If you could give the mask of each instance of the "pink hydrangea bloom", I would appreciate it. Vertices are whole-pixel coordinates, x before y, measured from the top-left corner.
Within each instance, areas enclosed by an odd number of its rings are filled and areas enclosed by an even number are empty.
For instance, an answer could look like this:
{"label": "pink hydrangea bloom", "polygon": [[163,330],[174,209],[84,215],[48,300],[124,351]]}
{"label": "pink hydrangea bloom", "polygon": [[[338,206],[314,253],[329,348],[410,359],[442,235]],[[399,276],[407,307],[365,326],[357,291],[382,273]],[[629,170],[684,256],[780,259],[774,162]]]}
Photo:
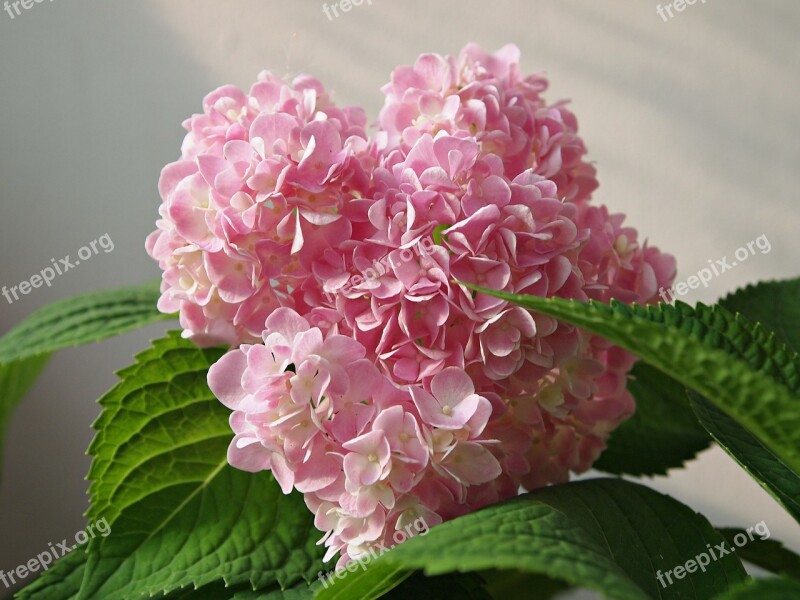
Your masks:
{"label": "pink hydrangea bloom", "polygon": [[471,44],[456,58],[427,55],[393,73],[376,136],[368,140],[360,109],[336,109],[316,79],[301,77],[288,85],[265,72],[247,95],[232,87],[222,87],[204,100],[204,113],[189,120],[181,160],[166,167],[161,177],[162,217],[146,248],[164,270],[160,309],[179,312],[186,334],[201,344],[222,341],[237,346],[212,367],[208,377],[212,391],[232,412],[229,463],[247,471],[271,470],[284,492],[303,493],[331,557],[339,553],[342,564],[380,543],[391,545],[396,531],[421,517],[429,527],[535,487],[566,481],[570,473],[588,470],[603,448],[609,432],[634,412],[634,404],[625,383],[635,357],[575,327],[471,290],[456,281],[544,297],[651,302],[674,278],[675,259],[642,242],[623,217],[589,201],[597,184],[574,118],[562,104],[549,105],[541,98],[548,82],[541,76],[521,76],[516,48],[509,46],[492,55]]}
{"label": "pink hydrangea bloom", "polygon": [[157,230],[148,237],[146,249],[164,271],[159,308],[165,312],[179,312],[184,331],[200,344],[258,340],[266,318],[277,306],[292,305],[291,290],[308,276],[310,266],[325,247],[339,245],[351,236],[351,221],[346,216],[349,201],[361,198],[367,190],[368,175],[355,155],[367,153],[364,112],[358,108],[336,109],[318,81],[303,75],[289,84],[265,71],[247,94],[232,86],[224,86],[208,95],[203,102],[204,112],[187,120],[181,159],[164,167],[158,187],[163,201]]}
{"label": "pink hydrangea bloom", "polygon": [[491,55],[475,44],[468,44],[457,57],[428,54],[420,56],[413,66],[399,67],[393,72],[391,82],[384,87],[386,102],[380,114],[380,127],[388,134],[390,142],[408,150],[422,134],[443,131],[450,133],[465,132],[476,137],[483,150],[503,156],[507,177],[513,178],[527,169],[554,181],[558,187],[558,197],[578,202],[587,199],[597,186],[594,167],[582,159],[587,150],[577,132],[577,121],[564,102],[548,105],[541,96],[548,86],[548,80],[541,75],[523,76],[520,71],[518,47],[510,44]]}

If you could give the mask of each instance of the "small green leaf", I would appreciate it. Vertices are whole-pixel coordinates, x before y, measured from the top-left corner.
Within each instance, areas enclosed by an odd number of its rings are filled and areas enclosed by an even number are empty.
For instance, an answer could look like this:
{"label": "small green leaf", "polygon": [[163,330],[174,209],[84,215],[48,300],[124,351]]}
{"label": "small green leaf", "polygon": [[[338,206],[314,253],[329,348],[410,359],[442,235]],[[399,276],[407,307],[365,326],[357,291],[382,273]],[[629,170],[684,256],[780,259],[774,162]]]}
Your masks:
{"label": "small green leaf", "polygon": [[322,600],[374,599],[395,586],[411,571],[421,569],[430,576],[459,572],[495,570],[539,574],[577,586],[589,588],[615,599],[678,598],[710,598],[745,578],[745,571],[736,556],[730,554],[710,563],[704,573],[698,570],[668,584],[665,574],[707,550],[708,545],[722,543],[723,539],[704,518],[675,500],[643,486],[622,480],[596,479],[545,488],[441,524],[426,534],[412,538],[369,563],[365,571],[356,571],[326,589],[319,589],[315,598]]}
{"label": "small green leaf", "polygon": [[442,240],[443,236],[446,239],[446,235],[442,236],[444,231],[448,229],[452,225],[446,224],[438,224],[434,229],[432,234],[433,240],[436,245],[442,245]]}
{"label": "small green leaf", "polygon": [[636,413],[611,433],[606,448],[594,465],[595,469],[616,474],[645,475],[666,474],[668,469],[680,467],[710,445],[711,437],[698,421],[687,400],[685,387],[670,377],[645,363],[639,362],[633,368],[627,388],[636,399]]}
{"label": "small green leaf", "polygon": [[[741,559],[775,574],[788,576],[800,580],[800,556],[785,547],[781,542],[768,538],[763,539],[755,531],[752,540],[746,531],[738,528],[718,528],[719,532],[725,537],[730,547],[735,547],[738,555]],[[736,542],[747,539],[745,544],[740,545]],[[744,536],[739,538],[735,541],[736,536]]]}

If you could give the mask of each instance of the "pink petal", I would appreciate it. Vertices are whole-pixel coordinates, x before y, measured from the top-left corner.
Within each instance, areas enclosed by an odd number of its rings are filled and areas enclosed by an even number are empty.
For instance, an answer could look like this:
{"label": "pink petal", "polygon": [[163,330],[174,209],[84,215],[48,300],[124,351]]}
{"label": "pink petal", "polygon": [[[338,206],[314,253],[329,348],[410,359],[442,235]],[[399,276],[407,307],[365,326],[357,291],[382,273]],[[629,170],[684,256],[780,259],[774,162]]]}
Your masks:
{"label": "pink petal", "polygon": [[243,351],[238,349],[228,352],[209,368],[207,379],[209,387],[220,402],[230,409],[236,410],[246,395],[243,386],[242,379],[247,366],[247,357]]}

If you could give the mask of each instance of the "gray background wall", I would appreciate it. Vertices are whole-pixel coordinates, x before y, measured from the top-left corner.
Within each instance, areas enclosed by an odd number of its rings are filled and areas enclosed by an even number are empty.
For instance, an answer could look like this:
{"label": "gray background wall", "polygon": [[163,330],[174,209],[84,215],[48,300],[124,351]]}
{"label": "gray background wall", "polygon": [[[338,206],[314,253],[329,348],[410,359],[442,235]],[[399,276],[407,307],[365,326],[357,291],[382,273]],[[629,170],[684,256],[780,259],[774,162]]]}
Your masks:
{"label": "gray background wall", "polygon": [[[143,251],[143,239],[153,227],[158,203],[156,183],[160,167],[176,157],[182,135],[180,120],[199,109],[203,94],[224,82],[248,87],[262,67],[282,74],[309,71],[321,78],[342,103],[362,103],[374,116],[383,100],[379,90],[394,65],[412,62],[420,52],[454,53],[470,40],[494,49],[512,40],[521,47],[526,70],[546,69],[553,83],[548,98],[571,97],[592,157],[598,165],[601,187],[595,198],[622,212],[654,243],[678,255],[680,280],[765,233],[773,247],[711,281],[710,288],[687,299],[710,301],[746,282],[797,275],[800,256],[796,227],[800,213],[795,177],[800,160],[799,3],[793,0],[711,0],[693,5],[665,23],[656,13],[656,0],[566,0],[426,1],[372,0],[330,22],[317,0],[150,0],[135,2],[116,0],[46,0],[12,20],[0,11],[0,285],[13,285],[106,232],[115,241],[115,251],[95,257],[10,306],[0,297],[0,332],[42,305],[69,295],[156,278],[159,272]],[[0,484],[0,568],[9,570],[83,527],[90,424],[99,412],[94,400],[115,382],[114,373],[164,328],[155,326],[117,340],[58,354],[12,420]],[[712,516],[715,523],[749,525],[765,519],[773,534],[800,550],[800,533],[782,511],[719,450],[709,450],[686,469],[649,482]]]}

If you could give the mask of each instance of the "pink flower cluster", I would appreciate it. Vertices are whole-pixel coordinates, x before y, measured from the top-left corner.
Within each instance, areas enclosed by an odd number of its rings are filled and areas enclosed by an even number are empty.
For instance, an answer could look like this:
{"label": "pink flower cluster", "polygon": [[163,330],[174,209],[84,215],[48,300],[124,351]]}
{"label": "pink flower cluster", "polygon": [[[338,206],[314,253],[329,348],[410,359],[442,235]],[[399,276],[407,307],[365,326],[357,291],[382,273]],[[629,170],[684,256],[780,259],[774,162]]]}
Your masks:
{"label": "pink flower cluster", "polygon": [[518,50],[510,45],[491,55],[470,44],[456,58],[427,55],[393,73],[376,135],[367,138],[363,110],[336,107],[316,80],[304,76],[289,84],[264,72],[248,94],[227,85],[206,97],[203,114],[189,118],[181,160],[165,167],[159,186],[163,200],[158,228],[148,239],[147,249],[164,271],[160,309],[179,313],[186,335],[202,344],[222,342],[236,346],[209,371],[210,389],[232,412],[229,463],[247,471],[271,470],[284,492],[303,492],[331,557],[339,553],[343,564],[421,517],[431,526],[526,490],[568,479],[569,473],[587,470],[604,447],[609,432],[634,411],[625,380],[634,360],[630,354],[574,327],[471,290],[455,281],[546,297],[650,302],[674,278],[674,259],[639,241],[636,230],[623,226],[623,217],[589,201],[597,183],[573,116],[562,103],[549,105],[541,98],[548,82],[542,77],[520,75]]}

